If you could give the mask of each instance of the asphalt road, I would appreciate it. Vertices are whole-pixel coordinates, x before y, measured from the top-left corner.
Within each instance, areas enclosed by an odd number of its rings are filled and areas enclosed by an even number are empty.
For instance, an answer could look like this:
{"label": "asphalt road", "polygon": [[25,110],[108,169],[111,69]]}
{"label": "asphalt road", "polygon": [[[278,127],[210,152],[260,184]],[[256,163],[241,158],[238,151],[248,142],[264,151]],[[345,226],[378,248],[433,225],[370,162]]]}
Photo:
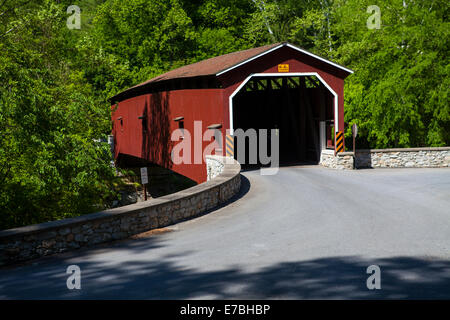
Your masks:
{"label": "asphalt road", "polygon": [[[236,200],[204,216],[169,227],[162,233],[41,259],[25,265],[0,269],[0,299],[55,299],[197,299],[201,298],[248,299],[370,298],[450,298],[450,169],[386,169],[347,171],[337,171],[314,166],[282,168],[275,176],[260,176],[258,171],[243,172],[243,188]],[[81,290],[68,290],[66,268],[74,263],[81,268]],[[381,290],[368,290],[366,284],[369,275],[365,272],[369,265],[378,265],[381,269]]]}

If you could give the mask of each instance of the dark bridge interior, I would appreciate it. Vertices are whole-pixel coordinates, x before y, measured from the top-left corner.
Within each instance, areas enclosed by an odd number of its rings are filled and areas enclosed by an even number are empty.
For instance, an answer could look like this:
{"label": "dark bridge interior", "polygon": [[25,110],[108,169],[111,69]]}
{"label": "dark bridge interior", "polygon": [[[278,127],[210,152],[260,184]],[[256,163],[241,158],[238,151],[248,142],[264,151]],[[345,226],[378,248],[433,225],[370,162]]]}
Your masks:
{"label": "dark bridge interior", "polygon": [[[320,159],[320,138],[319,125],[320,121],[333,120],[333,96],[316,77],[283,77],[279,78],[269,77],[254,77],[240,90],[233,99],[233,120],[235,131],[238,127],[244,130],[252,128],[257,129],[276,129],[279,136],[280,165],[287,165],[307,163],[316,165]],[[245,165],[249,165],[249,139],[246,139]],[[235,158],[239,157],[237,147],[237,142],[235,137]],[[268,149],[270,155],[270,133],[268,133]],[[258,153],[260,137],[258,135]],[[260,161],[258,156],[258,166]]]}

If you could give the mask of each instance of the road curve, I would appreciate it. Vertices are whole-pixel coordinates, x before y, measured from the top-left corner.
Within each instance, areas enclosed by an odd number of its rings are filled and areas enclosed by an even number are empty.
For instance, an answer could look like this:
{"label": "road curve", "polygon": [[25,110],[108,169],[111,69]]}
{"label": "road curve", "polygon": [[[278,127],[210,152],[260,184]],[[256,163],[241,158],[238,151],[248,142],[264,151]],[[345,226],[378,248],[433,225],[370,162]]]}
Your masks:
{"label": "road curve", "polygon": [[[166,232],[41,259],[24,265],[0,269],[0,299],[266,299],[315,299],[450,298],[450,169],[389,169],[338,171],[314,166],[282,167],[277,175],[261,176],[258,170],[243,172],[243,185],[240,195],[230,203],[204,216],[166,228]],[[68,290],[66,284],[68,266],[76,264],[81,268],[81,290]],[[381,290],[368,290],[366,269],[369,265],[378,265],[381,270]]]}

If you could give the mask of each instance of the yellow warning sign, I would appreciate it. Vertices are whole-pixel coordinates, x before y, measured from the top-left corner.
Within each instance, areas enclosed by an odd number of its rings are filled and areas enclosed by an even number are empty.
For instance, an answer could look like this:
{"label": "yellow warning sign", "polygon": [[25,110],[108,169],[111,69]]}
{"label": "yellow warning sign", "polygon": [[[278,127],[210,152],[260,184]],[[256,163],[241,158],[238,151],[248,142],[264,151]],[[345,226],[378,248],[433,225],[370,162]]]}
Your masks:
{"label": "yellow warning sign", "polygon": [[227,133],[226,138],[226,155],[229,157],[234,157],[234,139],[232,135],[228,135]]}
{"label": "yellow warning sign", "polygon": [[289,64],[279,64],[278,67],[278,72],[289,72]]}
{"label": "yellow warning sign", "polygon": [[338,131],[336,134],[336,153],[343,152],[344,152],[344,136],[343,131]]}

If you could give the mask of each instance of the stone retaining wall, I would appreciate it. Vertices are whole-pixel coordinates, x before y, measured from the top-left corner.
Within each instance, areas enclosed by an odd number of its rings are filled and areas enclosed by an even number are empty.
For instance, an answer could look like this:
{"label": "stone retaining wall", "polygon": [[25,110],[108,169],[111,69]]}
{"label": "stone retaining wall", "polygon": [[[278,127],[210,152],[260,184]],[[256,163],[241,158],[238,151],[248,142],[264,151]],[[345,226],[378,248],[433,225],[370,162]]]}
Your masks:
{"label": "stone retaining wall", "polygon": [[353,153],[351,152],[343,152],[339,153],[335,156],[333,150],[323,150],[321,154],[321,158],[319,164],[325,167],[326,167],[334,169],[353,169],[353,160],[354,162]]}
{"label": "stone retaining wall", "polygon": [[387,168],[391,167],[393,168],[404,167],[411,168],[415,167],[419,168],[428,167],[450,167],[450,147],[438,147],[434,148],[407,148],[385,149],[357,150],[356,153],[356,168]]}
{"label": "stone retaining wall", "polygon": [[240,188],[240,164],[233,159],[216,156],[210,157],[210,162],[221,162],[223,166],[215,165],[215,177],[207,182],[173,194],[126,206],[107,210],[100,212],[67,219],[0,231],[0,265],[8,264],[31,259],[93,245],[113,240],[123,239],[152,229],[164,227],[177,222],[194,217],[225,202],[238,192]]}
{"label": "stone retaining wall", "polygon": [[407,148],[385,149],[356,150],[356,156],[351,152],[343,152],[339,153],[335,156],[333,150],[323,150],[321,154],[320,165],[330,168],[337,169],[353,169],[354,160],[356,168],[399,168],[403,167],[408,168],[445,167],[450,167],[450,147],[430,147],[428,148]]}

